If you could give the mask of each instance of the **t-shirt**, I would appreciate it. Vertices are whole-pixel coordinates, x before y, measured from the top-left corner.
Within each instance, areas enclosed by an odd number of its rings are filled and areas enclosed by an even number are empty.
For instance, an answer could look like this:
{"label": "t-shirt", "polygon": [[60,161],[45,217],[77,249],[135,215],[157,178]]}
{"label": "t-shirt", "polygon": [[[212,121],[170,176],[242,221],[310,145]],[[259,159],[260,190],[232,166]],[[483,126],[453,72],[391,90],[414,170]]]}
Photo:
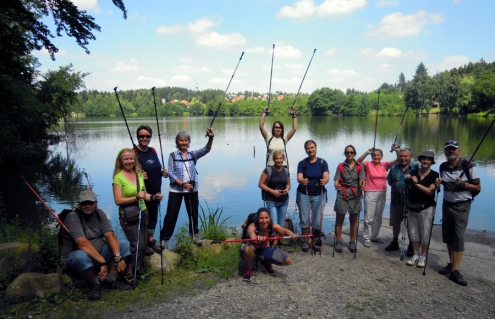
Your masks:
{"label": "t-shirt", "polygon": [[[288,169],[284,168],[279,172],[272,167],[271,168],[267,168],[263,171],[268,177],[268,169],[272,170],[271,171],[270,179],[266,183],[269,188],[277,190],[284,190],[290,177]],[[282,202],[288,200],[288,194],[278,197],[273,196],[270,192],[265,192],[266,196],[265,195],[265,200],[273,202]]]}
{"label": "t-shirt", "polygon": [[[297,174],[303,174],[303,177],[308,179],[307,192],[308,190],[308,196],[316,196],[321,194],[322,189],[320,185],[320,180],[324,172],[329,172],[328,163],[324,159],[318,158],[314,163],[310,163],[306,158],[298,163]],[[299,184],[297,190],[301,193],[306,194],[306,186]],[[303,162],[306,162],[306,170],[303,170]],[[321,161],[323,161],[323,171],[320,167],[321,165]],[[327,192],[324,186],[323,187],[323,192]]]}
{"label": "t-shirt", "polygon": [[[426,194],[417,187],[415,185],[411,185],[408,195],[409,196],[408,200],[412,203],[418,203],[425,204],[425,208],[435,205],[435,194],[431,195]],[[416,176],[418,180],[418,183],[428,188],[435,183],[435,181],[439,176],[438,172],[431,170],[421,181],[419,174],[419,169],[415,169],[411,171],[411,176]]]}
{"label": "t-shirt", "polygon": [[[137,188],[136,181],[130,182],[123,174],[121,170],[114,176],[113,184],[121,186],[122,190],[122,197],[126,198],[137,197]],[[145,189],[144,179],[143,175],[139,172],[139,181],[140,191],[144,191]],[[141,211],[145,211],[147,209],[144,200],[140,200]],[[123,214],[124,213],[123,209],[119,206],[119,213]]]}
{"label": "t-shirt", "polygon": [[[285,145],[288,141],[287,135],[282,139],[283,138],[272,137],[272,135],[268,134],[267,133],[266,141],[265,139],[267,146],[268,166],[273,166],[274,164],[273,157],[273,153],[276,151],[280,151],[285,152]],[[285,159],[283,163],[283,166],[287,166],[287,159]],[[285,139],[285,143],[284,142]]]}
{"label": "t-shirt", "polygon": [[[459,158],[458,162],[454,167],[450,169],[446,167],[446,163],[442,163],[443,170],[441,172],[444,183],[444,199],[450,202],[457,202],[464,201],[472,199],[472,195],[471,191],[467,190],[461,186],[457,186],[455,183],[456,178],[460,176],[461,173],[463,173],[462,166],[462,158]],[[469,166],[469,171],[473,184],[479,184],[480,182],[479,176],[474,163],[472,161]],[[463,174],[462,181],[469,183],[469,181],[466,174]]]}
{"label": "t-shirt", "polygon": [[391,188],[391,205],[405,205],[404,187],[405,181],[405,176],[410,173],[417,168],[417,164],[410,162],[409,166],[404,170],[400,163],[396,164],[390,168],[387,177],[387,181]]}
{"label": "t-shirt", "polygon": [[144,180],[145,185],[148,193],[153,195],[161,191],[162,179],[162,167],[154,148],[149,147],[145,153],[136,147],[135,150],[138,156],[139,162],[142,168],[147,174],[148,178]]}
{"label": "t-shirt", "polygon": [[387,191],[387,173],[390,167],[390,162],[381,162],[379,167],[377,168],[373,162],[369,161],[363,165],[365,170],[366,184],[365,191]]}
{"label": "t-shirt", "polygon": [[75,240],[75,239],[84,237],[89,240],[98,252],[101,252],[104,244],[102,238],[105,233],[114,231],[106,215],[102,210],[98,209],[93,213],[88,215],[77,209],[77,212],[75,211],[70,212],[66,217],[64,221],[69,233],[70,237]]}

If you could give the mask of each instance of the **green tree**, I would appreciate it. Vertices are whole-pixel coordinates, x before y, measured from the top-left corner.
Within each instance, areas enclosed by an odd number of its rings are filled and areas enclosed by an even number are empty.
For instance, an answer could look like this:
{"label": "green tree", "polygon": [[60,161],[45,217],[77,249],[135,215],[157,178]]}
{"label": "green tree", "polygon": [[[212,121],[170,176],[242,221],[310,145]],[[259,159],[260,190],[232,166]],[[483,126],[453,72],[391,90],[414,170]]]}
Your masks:
{"label": "green tree", "polygon": [[344,104],[346,100],[345,94],[340,90],[325,87],[314,91],[310,96],[307,103],[312,115],[324,115],[339,114],[341,108]]}
{"label": "green tree", "polygon": [[484,111],[488,110],[495,107],[495,74],[486,74],[477,79],[476,80],[473,87],[472,96],[474,106],[473,111],[477,112]]}
{"label": "green tree", "polygon": [[440,108],[442,112],[446,112],[450,113],[458,111],[459,101],[462,93],[460,84],[458,76],[452,76],[450,72],[443,72],[438,76],[437,81],[437,85],[434,93],[436,99],[440,104]]}
{"label": "green tree", "polygon": [[407,106],[419,113],[424,110],[428,113],[431,108],[431,105],[433,101],[433,83],[424,64],[421,62],[418,66],[415,74],[412,81],[408,85],[405,94],[404,99]]}

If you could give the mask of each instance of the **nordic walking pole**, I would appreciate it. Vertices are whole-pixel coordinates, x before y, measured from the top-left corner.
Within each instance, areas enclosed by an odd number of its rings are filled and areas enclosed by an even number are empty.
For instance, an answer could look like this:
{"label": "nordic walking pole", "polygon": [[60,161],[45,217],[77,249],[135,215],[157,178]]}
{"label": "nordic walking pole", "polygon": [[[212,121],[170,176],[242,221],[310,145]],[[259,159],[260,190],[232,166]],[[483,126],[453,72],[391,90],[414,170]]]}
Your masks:
{"label": "nordic walking pole", "polygon": [[[335,221],[334,230],[334,241],[333,248],[332,257],[334,257],[335,250],[336,238],[336,225],[337,221]],[[335,210],[336,214],[339,214],[338,213],[338,204],[339,196],[339,192],[337,189],[336,197]],[[337,219],[337,215],[336,216]]]}
{"label": "nordic walking pole", "polygon": [[380,89],[378,89],[378,101],[376,111],[375,127],[374,140],[373,149],[373,153],[374,153],[376,142],[376,138],[378,127],[378,115],[380,100]]}
{"label": "nordic walking pole", "polygon": [[271,94],[272,76],[273,72],[274,54],[275,43],[274,45],[273,43],[272,52],[271,68],[270,75],[269,87],[268,102],[268,106],[266,110],[265,110],[268,114],[270,110]]}
{"label": "nordic walking pole", "polygon": [[[243,239],[223,240],[215,240],[210,243],[212,244],[231,243],[251,242],[252,241],[260,241],[256,238],[249,238],[247,239]],[[276,236],[272,237],[267,237],[263,240],[267,241],[276,240],[289,239],[293,238],[290,236]],[[310,238],[315,237],[315,236],[311,234],[309,235],[298,235],[298,238]]]}
{"label": "nordic walking pole", "polygon": [[[117,100],[119,104],[120,109],[122,114],[128,131],[131,141],[132,144],[134,149],[136,149],[136,146],[133,140],[132,135],[129,128],[125,115],[124,111],[121,104],[117,91],[118,87],[115,87],[114,89]],[[136,157],[138,157],[137,153],[135,151]]]}
{"label": "nordic walking pole", "polygon": [[69,231],[62,221],[58,218],[58,217],[49,207],[38,194],[30,185],[24,178],[22,175],[21,178],[25,183],[28,187],[35,195],[45,207],[53,216],[62,227],[69,233]]}
{"label": "nordic walking pole", "polygon": [[438,196],[440,190],[439,187],[436,191],[435,198],[435,204],[433,212],[429,237],[428,246],[426,256],[425,264],[423,268],[423,275],[426,275],[426,268],[430,246],[431,241],[432,233],[434,222],[436,211]]}
{"label": "nordic walking pole", "polygon": [[315,48],[313,52],[312,56],[305,72],[301,82],[295,98],[293,103],[291,107],[291,110],[293,110],[296,102],[298,98],[300,91],[306,76],[312,61],[315,53],[317,49]]}
{"label": "nordic walking pole", "polygon": [[209,127],[213,127],[212,126],[220,108],[227,92],[230,85],[233,79],[237,69],[241,61],[244,54],[244,52],[242,52],[242,53],[237,64],[235,69],[228,84],[226,89],[218,106],[216,110],[213,118],[211,122]]}
{"label": "nordic walking pole", "polygon": [[85,177],[86,177],[89,188],[89,190],[92,190],[92,186],[90,181],[88,177],[88,175],[85,171],[84,173]]}
{"label": "nordic walking pole", "polygon": [[[134,279],[134,288],[136,287],[137,283],[137,273],[138,263],[139,249],[140,235],[140,231],[142,212],[142,205],[141,200],[138,199],[139,205],[139,209],[140,209],[139,213],[138,224],[138,229],[136,247],[136,256],[135,260]],[[138,190],[137,189],[139,195],[139,188]]]}
{"label": "nordic walking pole", "polygon": [[[469,168],[469,164],[473,161],[472,160],[477,152],[479,148],[489,132],[491,128],[495,122],[495,116],[494,118],[484,135],[469,160],[467,164],[467,168]],[[462,178],[464,174],[464,169],[459,177]]]}
{"label": "nordic walking pole", "polygon": [[402,229],[401,248],[400,261],[404,260],[405,245],[406,237],[407,221],[407,216],[408,212],[407,208],[408,198],[408,187],[406,184],[405,189],[405,200],[403,214],[403,225]]}
{"label": "nordic walking pole", "polygon": [[400,123],[398,130],[393,143],[390,152],[392,153],[394,150],[393,146],[396,144],[397,140],[398,137],[402,127],[404,119],[407,113],[409,106],[407,106],[403,116]]}

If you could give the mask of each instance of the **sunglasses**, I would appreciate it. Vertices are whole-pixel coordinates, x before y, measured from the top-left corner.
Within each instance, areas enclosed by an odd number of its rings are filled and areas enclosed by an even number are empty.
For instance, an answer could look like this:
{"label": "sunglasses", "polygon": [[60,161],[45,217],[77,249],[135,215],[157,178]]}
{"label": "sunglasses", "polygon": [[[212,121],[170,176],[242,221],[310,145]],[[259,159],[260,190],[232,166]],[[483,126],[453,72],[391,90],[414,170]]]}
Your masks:
{"label": "sunglasses", "polygon": [[377,153],[372,153],[371,156],[374,157],[381,156],[381,154]]}
{"label": "sunglasses", "polygon": [[80,203],[80,205],[85,206],[89,205],[93,205],[96,203],[92,201],[84,201]]}
{"label": "sunglasses", "polygon": [[146,138],[150,139],[151,137],[151,135],[139,135],[138,137],[143,139]]}
{"label": "sunglasses", "polygon": [[279,126],[274,126],[274,129],[281,129],[281,127]]}
{"label": "sunglasses", "polygon": [[345,154],[348,155],[352,155],[356,153],[352,151],[351,151],[346,151]]}

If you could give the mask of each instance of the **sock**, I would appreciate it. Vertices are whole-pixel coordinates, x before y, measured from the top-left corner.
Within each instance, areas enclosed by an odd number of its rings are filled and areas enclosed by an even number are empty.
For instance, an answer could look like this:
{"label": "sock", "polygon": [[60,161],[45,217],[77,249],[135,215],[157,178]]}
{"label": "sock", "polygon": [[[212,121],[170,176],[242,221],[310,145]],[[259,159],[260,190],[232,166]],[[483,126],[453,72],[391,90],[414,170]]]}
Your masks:
{"label": "sock", "polygon": [[111,271],[108,275],[107,280],[108,282],[112,282],[116,281],[117,277],[117,273],[111,273]]}
{"label": "sock", "polygon": [[398,237],[393,237],[393,242],[398,242]]}
{"label": "sock", "polygon": [[99,285],[100,283],[96,276],[94,272],[94,267],[91,267],[81,273],[82,277],[89,283],[93,285]]}

